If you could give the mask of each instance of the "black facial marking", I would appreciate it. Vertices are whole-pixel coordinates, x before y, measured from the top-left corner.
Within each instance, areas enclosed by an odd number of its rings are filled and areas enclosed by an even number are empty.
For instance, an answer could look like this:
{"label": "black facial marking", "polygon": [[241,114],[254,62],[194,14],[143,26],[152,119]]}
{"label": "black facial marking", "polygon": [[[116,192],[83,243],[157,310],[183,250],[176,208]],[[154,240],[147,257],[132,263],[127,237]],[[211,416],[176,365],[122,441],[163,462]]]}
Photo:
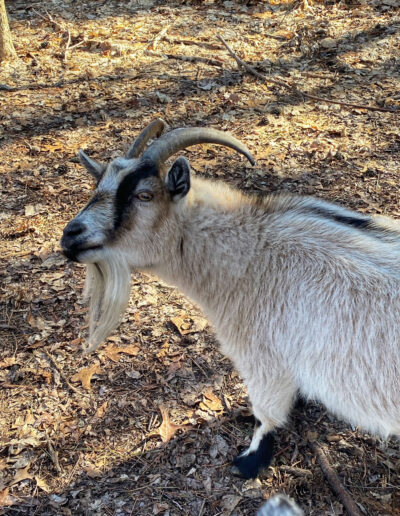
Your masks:
{"label": "black facial marking", "polygon": [[269,466],[273,457],[274,447],[274,436],[273,432],[266,433],[260,442],[258,449],[245,456],[240,455],[234,460],[234,464],[239,470],[242,476],[247,479],[252,478],[256,478],[261,471]]}
{"label": "black facial marking", "polygon": [[132,199],[132,197],[139,182],[143,179],[154,176],[158,176],[159,172],[155,164],[151,162],[145,162],[132,172],[127,175],[121,182],[117,190],[115,200],[114,229],[118,229],[121,225],[124,218],[130,206]]}

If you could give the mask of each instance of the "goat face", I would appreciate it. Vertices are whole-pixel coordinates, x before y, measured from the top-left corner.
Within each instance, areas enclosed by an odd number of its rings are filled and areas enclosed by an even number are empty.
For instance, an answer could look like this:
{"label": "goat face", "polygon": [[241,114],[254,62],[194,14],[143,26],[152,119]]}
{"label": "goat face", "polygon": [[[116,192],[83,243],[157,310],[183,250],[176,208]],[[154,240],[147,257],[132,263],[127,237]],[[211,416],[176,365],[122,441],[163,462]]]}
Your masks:
{"label": "goat face", "polygon": [[74,261],[85,263],[95,263],[107,258],[110,251],[129,249],[129,260],[132,267],[150,267],[157,259],[158,250],[165,249],[164,242],[171,237],[168,230],[171,225],[167,223],[172,203],[176,203],[188,193],[190,186],[189,162],[183,157],[177,159],[163,179],[157,165],[151,161],[118,158],[105,168],[96,163],[81,152],[81,160],[84,165],[98,179],[98,185],[92,198],[85,208],[65,227],[61,244],[64,254]]}
{"label": "goat face", "polygon": [[[227,133],[211,129],[199,128],[187,128],[174,130],[157,139],[144,151],[149,138],[159,137],[165,127],[165,122],[157,118],[142,131],[126,154],[125,158],[117,158],[107,166],[97,163],[80,150],[80,161],[95,178],[98,184],[94,195],[86,207],[65,227],[61,244],[64,254],[72,260],[84,263],[97,263],[109,257],[109,251],[119,247],[123,250],[129,249],[133,267],[144,267],[151,265],[154,259],[148,254],[161,248],[161,242],[167,226],[165,222],[171,211],[171,203],[176,203],[188,193],[190,187],[189,164],[184,158],[178,158],[164,177],[163,173],[165,161],[178,151],[192,145],[202,143],[214,143],[232,148],[244,155],[254,165],[254,160],[246,147],[239,141]],[[137,261],[134,257],[137,252]]]}

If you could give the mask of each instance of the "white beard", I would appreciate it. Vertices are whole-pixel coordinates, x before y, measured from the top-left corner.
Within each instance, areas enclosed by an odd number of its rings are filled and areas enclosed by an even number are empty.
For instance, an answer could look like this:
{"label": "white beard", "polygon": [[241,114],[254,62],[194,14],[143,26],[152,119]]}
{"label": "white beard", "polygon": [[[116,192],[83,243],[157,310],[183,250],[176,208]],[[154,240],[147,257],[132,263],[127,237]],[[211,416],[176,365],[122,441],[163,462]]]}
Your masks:
{"label": "white beard", "polygon": [[99,346],[111,333],[116,328],[125,309],[129,301],[131,281],[131,270],[124,256],[114,251],[110,253],[105,259],[95,264],[87,264],[87,271],[85,289],[85,297],[89,302],[89,338],[85,345],[85,353],[90,353],[96,350]]}

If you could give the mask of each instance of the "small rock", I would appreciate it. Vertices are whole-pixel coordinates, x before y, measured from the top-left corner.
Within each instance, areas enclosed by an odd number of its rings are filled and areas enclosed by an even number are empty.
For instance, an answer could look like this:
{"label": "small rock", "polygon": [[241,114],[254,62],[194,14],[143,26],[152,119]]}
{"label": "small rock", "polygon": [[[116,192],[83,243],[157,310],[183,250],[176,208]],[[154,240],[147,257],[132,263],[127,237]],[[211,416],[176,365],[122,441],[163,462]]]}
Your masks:
{"label": "small rock", "polygon": [[337,42],[335,39],[331,38],[327,37],[329,38],[325,38],[320,41],[320,46],[327,49],[331,49],[336,47],[337,46]]}

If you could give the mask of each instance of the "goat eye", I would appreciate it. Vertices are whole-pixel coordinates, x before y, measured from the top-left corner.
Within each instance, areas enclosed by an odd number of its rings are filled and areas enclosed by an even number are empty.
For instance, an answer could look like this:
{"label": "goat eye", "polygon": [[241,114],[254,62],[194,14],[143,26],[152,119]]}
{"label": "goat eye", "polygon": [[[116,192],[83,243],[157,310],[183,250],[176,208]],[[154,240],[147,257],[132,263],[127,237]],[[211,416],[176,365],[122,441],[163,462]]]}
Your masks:
{"label": "goat eye", "polygon": [[141,192],[140,192],[135,196],[141,201],[148,202],[152,200],[153,198],[153,197],[152,193],[145,191]]}

